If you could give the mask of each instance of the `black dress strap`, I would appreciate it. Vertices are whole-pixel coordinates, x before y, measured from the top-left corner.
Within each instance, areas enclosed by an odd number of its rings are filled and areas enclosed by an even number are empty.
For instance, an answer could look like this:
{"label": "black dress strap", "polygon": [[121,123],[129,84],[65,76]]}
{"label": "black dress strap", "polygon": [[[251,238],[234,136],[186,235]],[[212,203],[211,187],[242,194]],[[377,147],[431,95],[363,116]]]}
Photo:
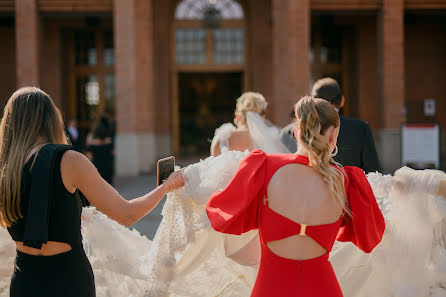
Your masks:
{"label": "black dress strap", "polygon": [[59,153],[72,149],[72,147],[67,145],[49,144],[42,147],[38,153],[35,163],[31,170],[31,186],[27,214],[24,236],[24,245],[34,248],[41,249],[42,245],[48,241],[48,228],[50,215],[52,195],[52,187],[53,175],[56,158]]}

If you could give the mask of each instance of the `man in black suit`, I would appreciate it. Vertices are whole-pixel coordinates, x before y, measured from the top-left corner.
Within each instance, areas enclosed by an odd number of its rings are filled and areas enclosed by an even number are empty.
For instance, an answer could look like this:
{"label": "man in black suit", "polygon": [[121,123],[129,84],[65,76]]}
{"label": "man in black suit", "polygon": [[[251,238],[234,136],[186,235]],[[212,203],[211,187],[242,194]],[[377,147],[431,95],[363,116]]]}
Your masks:
{"label": "man in black suit", "polygon": [[[345,166],[356,166],[361,168],[366,172],[372,172],[380,170],[379,162],[375,148],[373,139],[369,125],[361,120],[348,118],[340,115],[340,130],[337,142],[338,149],[338,153],[333,159]],[[315,82],[312,92],[312,96],[318,98],[324,99],[330,102],[336,110],[340,110],[344,104],[345,100],[339,85],[333,78],[325,78]],[[281,140],[290,152],[296,152],[297,147],[294,135],[294,129],[295,123],[293,122],[281,130]]]}
{"label": "man in black suit", "polygon": [[[348,118],[340,115],[340,129],[337,143],[338,149],[338,153],[333,159],[344,166],[356,166],[361,168],[366,172],[372,172],[380,170],[379,162],[372,134],[369,125],[365,122],[358,119]],[[324,78],[317,81],[314,85],[312,91],[312,97],[324,99],[331,103],[338,112],[343,106],[345,101],[339,84],[333,78]]]}
{"label": "man in black suit", "polygon": [[290,117],[292,121],[290,124],[281,129],[280,135],[280,139],[282,143],[283,143],[290,153],[295,153],[297,149],[297,143],[296,139],[294,135],[295,120],[294,109],[290,112]]}

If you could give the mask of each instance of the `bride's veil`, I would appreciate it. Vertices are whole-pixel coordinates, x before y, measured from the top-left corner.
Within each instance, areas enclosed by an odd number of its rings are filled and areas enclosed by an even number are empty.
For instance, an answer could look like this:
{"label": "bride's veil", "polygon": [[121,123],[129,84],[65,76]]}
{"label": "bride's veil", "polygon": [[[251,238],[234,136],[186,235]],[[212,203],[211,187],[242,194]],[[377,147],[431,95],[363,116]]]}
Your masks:
{"label": "bride's veil", "polygon": [[257,113],[248,111],[246,114],[246,120],[250,135],[256,149],[260,149],[267,153],[290,153],[284,144],[280,141],[280,129],[269,121]]}

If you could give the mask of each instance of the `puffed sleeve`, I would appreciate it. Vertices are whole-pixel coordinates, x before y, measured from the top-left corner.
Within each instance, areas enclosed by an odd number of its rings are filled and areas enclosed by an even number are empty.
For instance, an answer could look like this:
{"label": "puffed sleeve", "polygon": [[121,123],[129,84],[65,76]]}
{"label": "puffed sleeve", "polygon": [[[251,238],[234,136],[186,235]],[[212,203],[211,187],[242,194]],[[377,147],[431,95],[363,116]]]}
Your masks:
{"label": "puffed sleeve", "polygon": [[350,166],[346,166],[344,169],[346,173],[346,191],[352,216],[345,215],[344,221],[337,236],[337,240],[345,242],[349,241],[353,243],[363,251],[367,253],[371,252],[375,246],[379,244],[382,238],[385,228],[385,223],[384,218],[380,210],[370,185],[362,169]]}
{"label": "puffed sleeve", "polygon": [[264,183],[266,154],[260,150],[255,150],[245,157],[240,164],[234,176],[226,188],[211,195],[206,206],[206,211],[212,227],[217,231],[230,234],[241,234],[257,228],[257,210],[260,197]]}

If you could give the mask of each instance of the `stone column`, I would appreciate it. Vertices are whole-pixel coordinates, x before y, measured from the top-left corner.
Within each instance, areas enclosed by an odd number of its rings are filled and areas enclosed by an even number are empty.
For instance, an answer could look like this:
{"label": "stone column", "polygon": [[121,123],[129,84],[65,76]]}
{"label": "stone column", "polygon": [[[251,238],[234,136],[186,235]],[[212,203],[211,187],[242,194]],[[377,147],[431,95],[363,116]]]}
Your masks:
{"label": "stone column", "polygon": [[15,0],[15,21],[16,43],[16,63],[17,87],[30,86],[39,86],[39,56],[40,50],[39,39],[39,28],[40,26],[37,0]]}
{"label": "stone column", "polygon": [[310,0],[272,0],[273,18],[273,70],[272,74],[273,80],[273,100],[272,104],[273,120],[278,125],[285,125],[289,123],[290,119],[289,115],[294,105],[300,97],[309,94],[310,68],[309,52],[310,44],[310,26],[311,22],[310,17]]}
{"label": "stone column", "polygon": [[378,137],[377,146],[383,172],[392,172],[401,166],[400,137],[400,128],[405,119],[403,111],[404,109],[405,84],[404,79],[404,0],[384,0],[382,9],[378,19],[378,47],[379,90],[381,117],[381,126],[378,132]]}
{"label": "stone column", "polygon": [[135,175],[153,170],[158,154],[156,150],[157,144],[155,129],[156,107],[155,103],[154,60],[153,5],[151,0],[142,1],[138,0],[123,1],[119,0],[114,0],[114,26],[116,61],[115,65],[116,89],[117,132],[116,145],[116,167],[118,175]]}

